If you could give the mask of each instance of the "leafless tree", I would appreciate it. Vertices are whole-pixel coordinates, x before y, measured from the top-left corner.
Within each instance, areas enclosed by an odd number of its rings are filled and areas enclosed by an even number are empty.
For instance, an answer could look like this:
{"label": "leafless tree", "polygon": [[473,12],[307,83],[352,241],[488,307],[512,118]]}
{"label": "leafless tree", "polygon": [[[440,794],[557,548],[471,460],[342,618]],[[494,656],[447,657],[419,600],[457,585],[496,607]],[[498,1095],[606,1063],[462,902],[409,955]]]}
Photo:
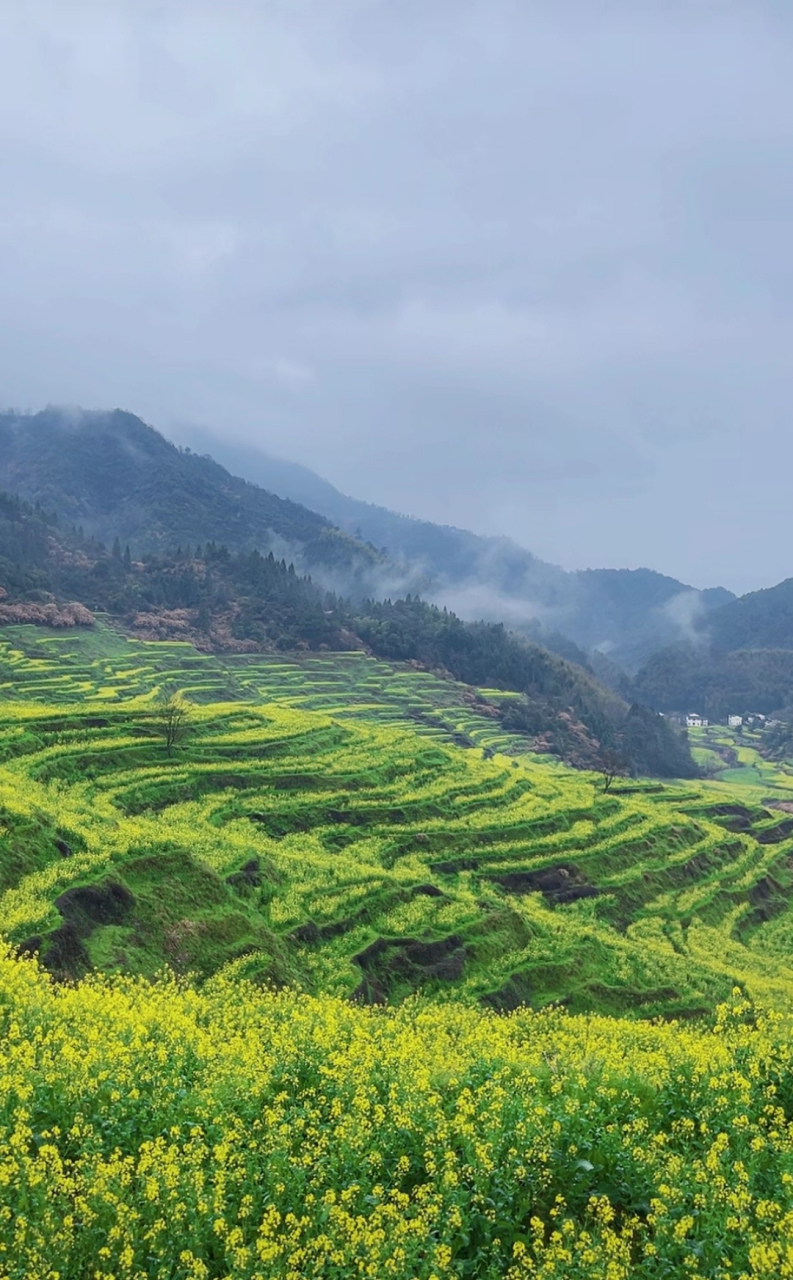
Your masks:
{"label": "leafless tree", "polygon": [[601,755],[601,764],[602,790],[604,794],[608,793],[617,778],[624,775],[626,770],[626,763],[624,759],[618,752],[608,749],[604,749]]}

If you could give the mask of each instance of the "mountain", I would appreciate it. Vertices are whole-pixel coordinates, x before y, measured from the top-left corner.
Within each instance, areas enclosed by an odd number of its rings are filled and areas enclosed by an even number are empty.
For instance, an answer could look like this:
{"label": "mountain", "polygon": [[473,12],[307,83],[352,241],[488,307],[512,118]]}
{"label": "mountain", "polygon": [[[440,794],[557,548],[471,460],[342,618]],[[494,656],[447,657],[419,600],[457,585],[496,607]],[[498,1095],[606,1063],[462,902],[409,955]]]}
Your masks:
{"label": "mountain", "polygon": [[722,606],[701,619],[692,644],[665,647],[649,658],[632,683],[633,695],[660,711],[696,709],[711,719],[723,719],[731,713],[744,715],[751,712],[793,714],[793,579],[788,579],[772,588],[753,592]]}
{"label": "mountain", "polygon": [[[570,573],[542,561],[509,539],[488,537],[407,517],[346,497],[309,470],[216,440],[213,451],[248,478],[239,478],[209,456],[178,447],[131,413],[52,409],[29,415],[0,414],[0,486],[59,514],[92,537],[129,543],[134,554],[192,546],[207,539],[234,550],[259,549],[290,561],[329,588],[358,598],[396,596],[417,592],[465,618],[501,621],[562,656],[587,665],[586,651],[607,655],[616,666],[634,670],[655,650],[689,635],[696,622],[733,596],[722,589],[697,591],[676,580],[649,570],[592,570]],[[208,438],[197,434],[194,441],[203,446]]]}
{"label": "mountain", "polygon": [[742,649],[793,649],[793,577],[773,587],[749,593],[723,606],[709,616],[704,629],[714,649],[727,652]]}
{"label": "mountain", "polygon": [[387,566],[375,550],[333,526],[327,518],[232,475],[213,460],[176,447],[134,415],[122,411],[90,412],[50,408],[32,415],[0,414],[0,487],[41,505],[94,537],[110,542],[117,537],[136,553],[175,549],[210,539],[236,550],[272,550],[307,569],[322,570],[330,579],[337,574],[348,591],[357,585],[364,595]]}
{"label": "mountain", "polygon": [[793,712],[793,649],[753,649],[718,652],[706,646],[684,645],[668,647],[653,655],[636,676],[631,685],[633,697],[658,711],[682,713],[693,710],[711,720],[725,720],[731,714],[745,715],[754,712],[765,714]]}
{"label": "mountain", "polygon": [[186,433],[191,444],[219,458],[224,464],[278,494],[310,506],[347,531],[379,548],[382,553],[427,580],[424,593],[466,618],[498,619],[554,648],[550,633],[557,631],[585,650],[607,653],[615,663],[636,670],[659,647],[682,640],[713,610],[735,598],[724,588],[697,590],[675,579],[647,569],[629,570],[597,569],[569,572],[543,561],[508,538],[487,536],[410,517],[345,495],[309,469],[196,429]]}
{"label": "mountain", "polygon": [[412,597],[396,602],[345,602],[321,589],[284,561],[254,550],[234,552],[214,543],[169,554],[150,554],[135,560],[116,538],[111,551],[73,528],[62,529],[55,518],[15,497],[0,494],[0,623],[27,623],[64,627],[92,625],[96,613],[109,614],[133,634],[151,640],[181,639],[210,652],[258,652],[272,650],[367,650],[378,656],[445,672],[469,686],[485,686],[522,695],[490,710],[534,741],[537,749],[552,751],[572,764],[596,768],[614,761],[619,768],[668,776],[689,776],[696,771],[686,745],[658,716],[644,717],[586,671],[493,623],[465,623],[453,614]]}

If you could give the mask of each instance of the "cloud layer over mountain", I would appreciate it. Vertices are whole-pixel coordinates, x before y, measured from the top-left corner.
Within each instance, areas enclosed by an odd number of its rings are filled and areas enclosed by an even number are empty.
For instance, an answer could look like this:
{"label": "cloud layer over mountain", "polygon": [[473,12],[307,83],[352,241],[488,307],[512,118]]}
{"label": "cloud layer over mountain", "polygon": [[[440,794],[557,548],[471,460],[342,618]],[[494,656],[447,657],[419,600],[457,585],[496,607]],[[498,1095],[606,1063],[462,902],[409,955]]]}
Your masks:
{"label": "cloud layer over mountain", "polygon": [[544,558],[572,566],[648,564],[694,583],[746,589],[788,577],[793,313],[793,13],[771,0],[642,0],[629,6],[598,0],[436,0],[352,0],[249,3],[29,0],[3,6],[0,160],[0,402],[34,408],[47,401],[130,407],[172,433],[195,421],[311,465],[345,490],[425,517],[514,536]]}

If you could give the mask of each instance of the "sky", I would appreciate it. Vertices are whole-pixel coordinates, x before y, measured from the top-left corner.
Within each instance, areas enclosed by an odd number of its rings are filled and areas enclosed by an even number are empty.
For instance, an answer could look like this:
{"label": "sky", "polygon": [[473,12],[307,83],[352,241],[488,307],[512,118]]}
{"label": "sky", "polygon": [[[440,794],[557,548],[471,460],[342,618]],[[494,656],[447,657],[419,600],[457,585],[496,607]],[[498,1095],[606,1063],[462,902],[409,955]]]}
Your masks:
{"label": "sky", "polygon": [[649,565],[699,587],[719,584],[744,592],[793,575],[793,5],[786,0],[178,0],[5,0],[0,9],[0,405],[31,410],[49,403],[128,409],[185,443],[193,426],[308,465],[348,493],[434,520],[511,537],[564,568]]}

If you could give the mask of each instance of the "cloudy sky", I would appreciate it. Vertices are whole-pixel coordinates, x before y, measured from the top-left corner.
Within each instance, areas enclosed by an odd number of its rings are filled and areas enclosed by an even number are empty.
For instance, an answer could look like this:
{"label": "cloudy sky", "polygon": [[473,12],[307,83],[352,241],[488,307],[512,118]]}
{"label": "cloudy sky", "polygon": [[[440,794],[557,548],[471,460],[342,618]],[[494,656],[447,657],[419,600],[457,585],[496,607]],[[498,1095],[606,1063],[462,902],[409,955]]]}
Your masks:
{"label": "cloudy sky", "polygon": [[31,408],[54,402],[130,409],[183,441],[193,424],[307,464],[355,496],[484,532],[504,532],[565,567],[649,565],[694,583],[745,590],[793,576],[793,6],[786,0],[231,0],[6,0],[0,7],[0,404]]}

